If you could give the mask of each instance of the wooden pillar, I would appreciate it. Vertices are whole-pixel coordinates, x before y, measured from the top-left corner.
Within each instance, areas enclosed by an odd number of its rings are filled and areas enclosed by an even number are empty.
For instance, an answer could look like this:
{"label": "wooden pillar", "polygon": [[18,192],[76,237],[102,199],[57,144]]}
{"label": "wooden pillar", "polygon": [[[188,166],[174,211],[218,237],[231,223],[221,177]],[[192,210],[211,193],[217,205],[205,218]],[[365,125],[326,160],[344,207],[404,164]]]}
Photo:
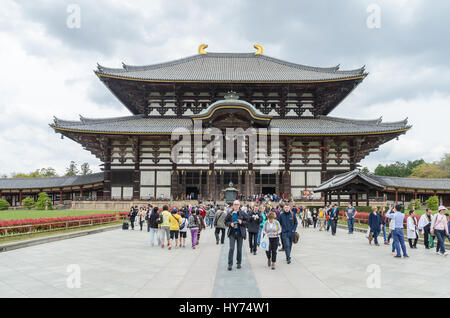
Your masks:
{"label": "wooden pillar", "polygon": [[19,204],[21,207],[22,203],[22,190],[20,190],[19,193]]}
{"label": "wooden pillar", "polygon": [[329,146],[327,141],[323,138],[321,141],[321,148],[320,146],[321,152],[321,182],[325,182],[327,179],[327,166],[328,150],[329,152],[328,146]]}
{"label": "wooden pillar", "polygon": [[369,191],[367,191],[366,194],[366,205],[369,206]]}
{"label": "wooden pillar", "polygon": [[356,197],[355,198],[356,206],[359,206],[359,202],[358,193],[357,191],[355,195]]}
{"label": "wooden pillar", "polygon": [[395,202],[397,205],[398,201],[398,191],[396,188],[395,193]]}
{"label": "wooden pillar", "polygon": [[[132,196],[133,200],[140,200],[140,138],[138,137],[134,137],[131,139],[133,154],[134,165],[133,178],[133,192]],[[155,158],[158,159],[160,158]],[[156,183],[155,186],[156,188]]]}
{"label": "wooden pillar", "polygon": [[63,199],[62,196],[63,198],[63,193],[61,188],[60,190],[60,204],[63,204]]}
{"label": "wooden pillar", "polygon": [[111,140],[107,137],[106,146],[104,152],[104,158],[105,158],[103,170],[104,174],[103,189],[103,196],[104,200],[111,200]]}

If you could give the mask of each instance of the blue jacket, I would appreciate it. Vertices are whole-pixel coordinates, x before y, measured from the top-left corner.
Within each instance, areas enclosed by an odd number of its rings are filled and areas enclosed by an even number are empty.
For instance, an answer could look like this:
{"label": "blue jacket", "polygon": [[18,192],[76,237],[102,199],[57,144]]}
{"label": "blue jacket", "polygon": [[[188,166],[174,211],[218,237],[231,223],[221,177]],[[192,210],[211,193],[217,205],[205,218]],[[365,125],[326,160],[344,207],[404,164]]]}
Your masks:
{"label": "blue jacket", "polygon": [[294,231],[296,230],[298,223],[296,216],[290,211],[289,214],[283,211],[278,215],[278,220],[282,228],[282,234],[285,234],[294,235]]}
{"label": "blue jacket", "polygon": [[376,216],[372,211],[369,216],[368,223],[369,227],[373,230],[379,231],[380,229],[381,223],[381,219],[379,214],[377,212]]}

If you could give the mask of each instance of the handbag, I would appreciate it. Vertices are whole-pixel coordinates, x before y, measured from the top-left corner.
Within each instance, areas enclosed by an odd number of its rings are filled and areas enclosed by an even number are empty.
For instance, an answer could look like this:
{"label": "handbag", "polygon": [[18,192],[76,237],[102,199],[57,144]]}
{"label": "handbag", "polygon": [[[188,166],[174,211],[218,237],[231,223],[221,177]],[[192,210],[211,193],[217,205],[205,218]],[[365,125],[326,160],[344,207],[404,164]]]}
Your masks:
{"label": "handbag", "polygon": [[294,236],[293,241],[294,244],[297,244],[299,240],[299,234],[298,232],[294,232]]}
{"label": "handbag", "polygon": [[263,234],[263,237],[260,242],[260,246],[263,250],[268,251],[269,251],[269,239],[267,235],[265,234]]}

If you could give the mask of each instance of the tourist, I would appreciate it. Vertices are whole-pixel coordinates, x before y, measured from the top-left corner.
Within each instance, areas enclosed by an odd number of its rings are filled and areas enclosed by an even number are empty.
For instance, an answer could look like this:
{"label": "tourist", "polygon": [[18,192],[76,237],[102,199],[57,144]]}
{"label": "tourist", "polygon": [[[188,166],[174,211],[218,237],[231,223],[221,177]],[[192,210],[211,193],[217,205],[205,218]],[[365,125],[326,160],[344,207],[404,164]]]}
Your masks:
{"label": "tourist", "polygon": [[446,256],[449,254],[445,250],[445,238],[449,236],[449,231],[447,218],[444,214],[445,211],[447,211],[447,208],[443,206],[439,206],[438,213],[433,216],[430,229],[431,234],[436,236],[438,241],[436,247],[436,254]]}
{"label": "tourist", "polygon": [[228,261],[228,270],[231,271],[233,264],[233,260],[235,245],[237,250],[236,256],[237,264],[237,268],[240,269],[242,260],[242,249],[243,241],[246,237],[246,233],[247,215],[241,210],[240,206],[240,202],[237,200],[233,202],[232,210],[228,212],[225,220],[225,224],[228,228],[227,236],[229,237],[230,244],[229,248]]}
{"label": "tourist", "polygon": [[259,211],[261,216],[261,220],[258,235],[258,246],[260,245],[260,241],[263,227],[266,220],[266,212],[265,208],[263,204],[262,203],[259,207]]}
{"label": "tourist", "polygon": [[196,249],[197,241],[198,237],[198,233],[200,226],[200,221],[198,213],[194,213],[196,212],[193,210],[191,210],[191,214],[188,219],[188,228],[190,229],[191,235],[192,248],[195,249]]}
{"label": "tourist", "polygon": [[[450,232],[450,214],[446,213],[445,215],[446,215],[448,222],[448,228]],[[447,237],[450,242],[450,235],[447,236]]]}
{"label": "tourist", "polygon": [[161,239],[162,245],[161,243],[161,248],[164,248],[164,243],[166,239],[169,247],[170,235],[170,220],[171,214],[168,210],[168,206],[164,204],[163,209],[163,210],[160,215],[160,216],[162,220],[161,227]]}
{"label": "tourist", "polygon": [[263,232],[269,239],[269,243],[268,250],[266,250],[266,254],[268,261],[268,266],[274,270],[275,268],[276,259],[278,246],[279,236],[282,231],[280,223],[276,219],[276,214],[272,212],[268,216],[268,220],[264,223],[263,228]]}
{"label": "tourist", "polygon": [[354,224],[357,213],[356,209],[353,207],[351,203],[348,203],[348,207],[345,210],[345,214],[347,218],[348,228],[348,234],[353,234],[354,230]]}
{"label": "tourist", "polygon": [[387,240],[386,223],[386,218],[385,207],[382,207],[379,213],[380,215],[381,224],[382,228],[384,243],[384,245],[388,245]]}
{"label": "tourist", "polygon": [[329,205],[326,210],[327,226],[326,231],[327,229],[327,233],[328,232],[331,226],[331,219],[332,207],[333,206]]}
{"label": "tourist", "polygon": [[407,235],[409,243],[409,245],[411,249],[415,249],[417,248],[418,234],[418,224],[417,220],[415,216],[414,210],[410,210],[409,212],[409,216],[407,220]]}
{"label": "tourist", "polygon": [[221,233],[220,242],[222,244],[224,244],[225,236],[226,225],[225,224],[226,212],[225,212],[219,207],[215,215],[213,223],[214,223],[215,229],[216,244],[218,245],[219,243],[219,233]]}
{"label": "tourist", "polygon": [[197,214],[200,224],[198,231],[197,238],[196,246],[197,245],[199,245],[200,235],[201,231],[204,229],[206,229],[206,225],[204,219],[204,218],[202,215],[202,210],[204,215],[206,213],[205,210],[204,210],[197,208],[195,213]]}
{"label": "tourist", "polygon": [[158,207],[154,207],[151,212],[149,217],[150,231],[150,242],[151,246],[154,246],[154,238],[157,237],[159,242],[158,243],[159,246],[161,243],[161,241],[159,232],[160,216],[158,212]]}
{"label": "tourist", "polygon": [[289,205],[281,205],[282,209],[283,209],[278,218],[278,220],[282,228],[281,238],[284,243],[283,245],[286,256],[287,263],[290,264],[291,262],[291,250],[295,232],[298,224],[297,219],[290,210]]}
{"label": "tourist", "polygon": [[393,246],[394,244],[393,250],[395,249],[396,253],[395,258],[401,258],[401,250],[403,253],[403,257],[408,258],[407,250],[404,239],[404,231],[403,233],[404,225],[404,214],[401,212],[402,206],[398,204],[394,206],[393,210],[389,211],[386,216],[390,219],[393,219],[395,228],[393,232],[393,240],[394,238]]}
{"label": "tourist", "polygon": [[319,216],[318,214],[319,222],[319,231],[325,230],[326,224],[326,219],[325,215],[326,207],[319,209]]}
{"label": "tourist", "polygon": [[170,224],[170,239],[168,245],[168,247],[169,251],[172,247],[172,240],[175,240],[175,246],[176,250],[178,248],[179,238],[179,233],[180,225],[182,221],[181,216],[177,214],[178,210],[174,207],[171,212],[171,217],[169,218]]}
{"label": "tourist", "polygon": [[180,240],[180,247],[186,248],[186,241],[188,226],[188,218],[187,220],[186,215],[183,211],[181,214],[181,223],[179,228]]}
{"label": "tourist", "polygon": [[214,223],[214,219],[216,211],[214,207],[211,205],[209,210],[208,217],[208,221],[210,228],[213,228]]}
{"label": "tourist", "polygon": [[134,229],[134,225],[136,217],[138,213],[137,206],[133,207],[131,207],[129,216],[132,229],[133,231]]}
{"label": "tourist", "polygon": [[307,208],[306,211],[307,227],[309,228],[310,225],[312,225],[312,214],[309,208]]}
{"label": "tourist", "polygon": [[143,207],[141,207],[137,216],[138,218],[139,223],[140,227],[140,231],[142,231],[144,222],[145,222],[146,213]]}
{"label": "tourist", "polygon": [[249,243],[250,253],[253,253],[255,256],[257,251],[258,238],[258,234],[262,217],[259,211],[256,208],[255,210],[251,209],[247,214],[248,219],[247,226],[248,233],[249,239]]}
{"label": "tourist", "polygon": [[316,228],[316,226],[318,218],[318,213],[316,209],[317,208],[314,208],[312,213],[313,227]]}
{"label": "tourist", "polygon": [[422,232],[424,239],[424,244],[426,249],[430,249],[429,242],[430,232],[432,216],[432,210],[428,207],[425,214],[422,214],[419,220],[418,227]]}
{"label": "tourist", "polygon": [[379,213],[378,215],[377,207],[372,207],[372,211],[369,215],[368,221],[368,225],[370,229],[369,238],[369,244],[371,244],[373,239],[376,246],[379,246],[378,240],[378,236],[381,230],[381,219]]}
{"label": "tourist", "polygon": [[339,210],[336,204],[334,204],[330,214],[331,225],[332,235],[335,236],[336,234],[337,225],[339,218]]}
{"label": "tourist", "polygon": [[145,219],[147,223],[147,232],[150,232],[151,225],[150,224],[150,216],[152,212],[152,206],[150,205],[149,204],[146,210],[146,214]]}

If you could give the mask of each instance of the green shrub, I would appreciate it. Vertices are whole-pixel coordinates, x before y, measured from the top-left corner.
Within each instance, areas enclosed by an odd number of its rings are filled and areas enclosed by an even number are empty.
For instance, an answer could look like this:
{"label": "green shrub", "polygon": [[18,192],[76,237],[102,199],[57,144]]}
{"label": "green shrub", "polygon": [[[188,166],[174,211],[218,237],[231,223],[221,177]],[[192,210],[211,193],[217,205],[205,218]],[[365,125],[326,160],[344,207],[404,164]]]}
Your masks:
{"label": "green shrub", "polygon": [[412,199],[409,203],[407,209],[408,210],[412,210],[412,209],[416,210],[420,210],[422,208],[422,204],[419,199]]}
{"label": "green shrub", "polygon": [[35,206],[35,202],[33,197],[27,197],[22,200],[22,205],[26,207],[28,209],[30,209],[34,207]]}
{"label": "green shrub", "polygon": [[439,200],[437,196],[431,196],[433,197],[429,197],[429,199],[425,202],[427,207],[434,211],[437,211],[439,203]]}
{"label": "green shrub", "polygon": [[4,199],[0,199],[0,210],[4,210],[8,209],[9,205],[10,206],[9,202]]}
{"label": "green shrub", "polygon": [[52,202],[49,196],[45,192],[41,192],[38,196],[38,199],[35,206],[37,210],[46,210],[46,205],[48,205],[48,210],[52,210]]}

